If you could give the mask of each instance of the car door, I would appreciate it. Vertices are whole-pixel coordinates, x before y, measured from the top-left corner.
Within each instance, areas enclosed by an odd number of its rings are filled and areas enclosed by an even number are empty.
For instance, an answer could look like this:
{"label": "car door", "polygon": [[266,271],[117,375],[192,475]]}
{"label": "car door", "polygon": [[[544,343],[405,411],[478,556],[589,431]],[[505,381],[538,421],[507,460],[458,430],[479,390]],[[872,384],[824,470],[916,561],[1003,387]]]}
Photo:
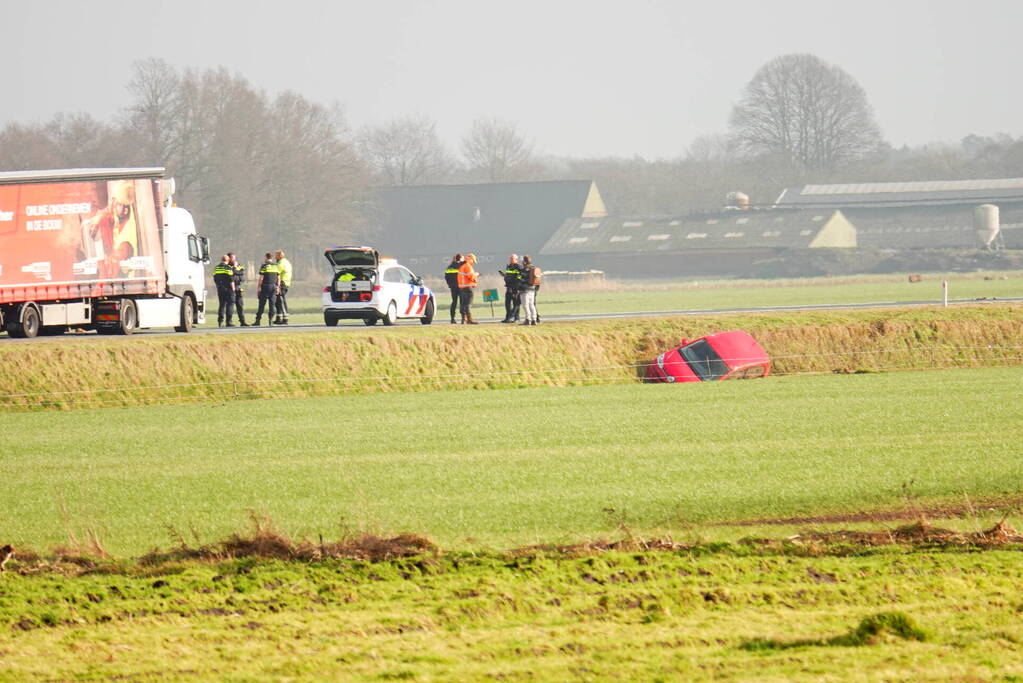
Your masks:
{"label": "car door", "polygon": [[398,317],[403,315],[405,304],[408,294],[408,287],[403,280],[402,267],[393,265],[383,269],[381,281],[382,287],[382,296],[380,302],[380,310],[384,311],[391,300],[396,303]]}
{"label": "car door", "polygon": [[422,284],[420,279],[413,273],[406,268],[400,267],[402,280],[408,286],[404,311],[400,314],[406,317],[417,317],[422,316],[428,299],[428,295],[426,287]]}

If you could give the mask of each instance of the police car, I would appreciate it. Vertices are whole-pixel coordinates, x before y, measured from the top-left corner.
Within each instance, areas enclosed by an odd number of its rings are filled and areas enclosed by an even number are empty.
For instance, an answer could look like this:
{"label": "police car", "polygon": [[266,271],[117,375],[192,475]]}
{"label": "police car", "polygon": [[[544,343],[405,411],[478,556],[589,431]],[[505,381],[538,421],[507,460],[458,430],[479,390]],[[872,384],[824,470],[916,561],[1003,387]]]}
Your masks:
{"label": "police car", "polygon": [[371,247],[359,246],[343,246],[326,249],[324,254],[334,271],[331,283],[322,290],[322,305],[325,325],[336,326],[339,320],[360,319],[367,325],[375,325],[379,320],[385,325],[393,325],[399,318],[415,318],[425,325],[433,321],[436,307],[434,293],[424,285],[422,279],[393,259],[380,257],[378,252]]}

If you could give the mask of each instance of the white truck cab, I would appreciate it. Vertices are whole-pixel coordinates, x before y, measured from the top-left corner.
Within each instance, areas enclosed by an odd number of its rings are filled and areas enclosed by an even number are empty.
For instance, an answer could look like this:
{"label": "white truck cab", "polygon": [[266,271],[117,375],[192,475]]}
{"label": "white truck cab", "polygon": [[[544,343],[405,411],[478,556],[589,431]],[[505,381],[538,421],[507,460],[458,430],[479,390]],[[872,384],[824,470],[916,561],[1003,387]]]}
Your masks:
{"label": "white truck cab", "polygon": [[[208,238],[198,235],[192,215],[184,209],[171,205],[165,211],[166,219],[163,228],[163,240],[167,280],[167,291],[180,299],[180,309],[177,313],[178,323],[174,325],[180,332],[183,325],[191,328],[187,321],[200,324],[205,322],[205,303],[207,296],[204,266],[210,262],[210,248]],[[190,305],[193,309],[190,313],[186,310]],[[194,301],[186,301],[194,295]]]}

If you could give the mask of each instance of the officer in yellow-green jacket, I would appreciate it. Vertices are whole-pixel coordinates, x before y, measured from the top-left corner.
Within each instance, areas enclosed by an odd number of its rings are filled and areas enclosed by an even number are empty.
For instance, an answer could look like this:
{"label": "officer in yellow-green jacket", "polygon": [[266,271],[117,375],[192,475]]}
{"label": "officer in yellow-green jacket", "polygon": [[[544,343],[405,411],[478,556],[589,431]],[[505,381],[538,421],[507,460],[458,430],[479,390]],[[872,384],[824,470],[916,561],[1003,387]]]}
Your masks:
{"label": "officer in yellow-green jacket", "polygon": [[259,302],[254,325],[259,327],[265,306],[267,313],[267,325],[271,324],[276,304],[280,281],[278,265],[272,254],[268,252],[262,265],[259,272],[258,293]]}
{"label": "officer in yellow-green jacket", "polygon": [[279,290],[276,303],[276,319],[273,324],[282,325],[287,325],[289,315],[287,303],[287,293],[290,287],[292,280],[292,267],[283,250],[278,250],[275,253],[279,276]]}

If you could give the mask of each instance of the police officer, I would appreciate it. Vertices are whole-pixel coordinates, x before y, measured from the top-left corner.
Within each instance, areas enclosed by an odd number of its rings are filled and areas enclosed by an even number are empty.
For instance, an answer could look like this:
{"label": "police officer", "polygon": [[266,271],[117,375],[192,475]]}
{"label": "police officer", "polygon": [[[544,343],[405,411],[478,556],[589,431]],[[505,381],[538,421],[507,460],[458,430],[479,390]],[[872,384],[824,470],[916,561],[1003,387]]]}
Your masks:
{"label": "police officer", "polygon": [[265,305],[267,312],[267,326],[272,323],[279,287],[279,269],[277,263],[272,254],[268,252],[262,265],[259,272],[258,289],[258,307],[254,325],[259,326]]}
{"label": "police officer", "polygon": [[233,252],[228,252],[229,262],[234,272],[233,276],[234,288],[234,308],[241,326],[249,326],[245,321],[243,296],[245,275],[245,266],[239,263],[236,256]]}
{"label": "police officer", "polygon": [[230,327],[234,326],[232,321],[234,293],[234,271],[229,262],[229,256],[223,255],[219,264],[213,269],[213,279],[218,293],[218,327],[224,327],[226,314],[226,325]]}
{"label": "police officer", "polygon": [[517,254],[511,254],[509,258],[509,262],[504,271],[498,271],[504,278],[506,288],[505,295],[505,299],[506,317],[500,322],[505,323],[510,323],[517,322],[519,318],[520,298],[519,294],[522,286],[522,268],[519,264]]}
{"label": "police officer", "polygon": [[452,299],[450,307],[450,318],[452,324],[456,324],[456,312],[459,306],[460,294],[458,284],[458,272],[463,262],[463,257],[461,253],[456,253],[445,271],[445,281],[449,289]]}
{"label": "police officer", "polygon": [[292,267],[290,262],[286,257],[284,251],[278,249],[275,253],[279,276],[279,289],[276,306],[276,319],[273,324],[282,325],[287,325],[289,314],[286,297],[292,281]]}

